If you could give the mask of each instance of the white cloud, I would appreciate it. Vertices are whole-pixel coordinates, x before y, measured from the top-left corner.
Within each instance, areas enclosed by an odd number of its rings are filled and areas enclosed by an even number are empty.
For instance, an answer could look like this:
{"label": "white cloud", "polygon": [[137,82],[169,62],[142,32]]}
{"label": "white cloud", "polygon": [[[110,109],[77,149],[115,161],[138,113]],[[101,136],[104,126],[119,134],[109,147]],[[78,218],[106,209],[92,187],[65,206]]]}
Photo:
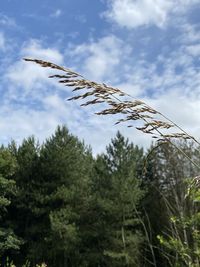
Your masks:
{"label": "white cloud", "polygon": [[[20,142],[26,137],[33,134],[42,141],[55,130],[58,124],[66,123],[64,117],[72,113],[68,105],[64,107],[65,103],[61,96],[55,99],[54,95],[57,90],[60,91],[59,87],[55,81],[48,79],[48,75],[53,72],[47,70],[49,69],[42,68],[33,63],[23,61],[22,58],[25,57],[37,58],[52,61],[61,65],[64,59],[57,49],[42,46],[40,42],[31,40],[24,45],[19,53],[20,60],[15,62],[7,68],[2,80],[6,89],[3,97],[1,100],[0,115],[2,119],[0,124],[1,140],[5,143],[9,142],[12,138]],[[66,111],[70,110],[70,113]]]}
{"label": "white cloud", "polygon": [[199,3],[199,0],[108,0],[109,10],[104,14],[109,20],[113,21],[119,25],[119,26],[124,27],[131,29],[135,28],[139,26],[145,26],[154,25],[160,27],[165,26],[169,19],[171,14],[176,14],[184,12],[188,8],[194,4]]}
{"label": "white cloud", "polygon": [[200,56],[200,44],[194,44],[196,45],[191,45],[187,47],[188,52],[193,56],[196,56],[194,57],[199,56]]}
{"label": "white cloud", "polygon": [[34,40],[31,40],[27,43],[24,44],[21,51],[21,55],[25,57],[35,58],[39,58],[44,60],[51,61],[58,64],[62,64],[63,62],[63,57],[60,52],[56,49],[54,48],[42,47],[42,45],[40,41],[36,40],[32,39]]}
{"label": "white cloud", "polygon": [[[82,71],[88,75],[91,79],[100,80],[102,81],[106,79],[111,79],[111,76],[114,72],[115,68],[119,66],[123,59],[127,57],[130,53],[130,48],[127,44],[125,47],[123,41],[112,35],[110,35],[100,39],[96,42],[92,41],[89,43],[85,43],[71,48],[71,52],[70,52],[74,62],[78,65],[81,61],[85,63],[79,65],[82,66]],[[69,51],[66,52],[69,53]]]}
{"label": "white cloud", "polygon": [[[146,98],[146,102],[147,102],[156,109],[161,112],[169,118],[171,119],[181,127],[187,132],[198,140],[200,140],[200,120],[199,116],[200,110],[200,97],[197,97],[185,95],[180,91],[171,91],[154,98],[154,99],[150,98]],[[173,131],[178,132],[180,131],[177,129],[172,129]]]}
{"label": "white cloud", "polygon": [[29,109],[23,109],[22,106],[19,110],[11,106],[5,110],[1,107],[0,114],[3,119],[0,124],[1,137],[1,141],[7,143],[14,139],[19,143],[25,138],[31,135],[34,135],[42,141],[43,141],[45,137],[51,134],[57,126],[58,122],[53,115],[53,114],[42,111],[38,111]]}
{"label": "white cloud", "polygon": [[1,13],[0,14],[0,25],[4,26],[5,27],[16,27],[16,23],[14,19],[7,16]]}
{"label": "white cloud", "polygon": [[[29,93],[31,93],[35,95],[44,88],[42,92],[45,92],[45,83],[52,83],[47,79],[49,71],[36,65],[32,63],[26,62],[22,60],[24,57],[29,58],[36,58],[44,60],[51,61],[58,64],[63,64],[63,57],[60,52],[56,49],[52,48],[48,48],[42,47],[41,43],[35,40],[31,40],[23,46],[20,52],[20,60],[15,63],[9,67],[5,76],[9,80],[11,84],[9,94],[12,94],[12,98],[16,98],[20,96],[20,97],[25,96]],[[24,90],[18,90],[18,88],[22,88]],[[40,97],[40,94],[37,96]]]}
{"label": "white cloud", "polygon": [[197,27],[198,25],[186,23],[181,24],[183,25],[179,25],[180,28],[182,33],[181,34],[178,38],[180,42],[180,43],[185,44],[189,44],[198,43],[200,40],[200,33]]}

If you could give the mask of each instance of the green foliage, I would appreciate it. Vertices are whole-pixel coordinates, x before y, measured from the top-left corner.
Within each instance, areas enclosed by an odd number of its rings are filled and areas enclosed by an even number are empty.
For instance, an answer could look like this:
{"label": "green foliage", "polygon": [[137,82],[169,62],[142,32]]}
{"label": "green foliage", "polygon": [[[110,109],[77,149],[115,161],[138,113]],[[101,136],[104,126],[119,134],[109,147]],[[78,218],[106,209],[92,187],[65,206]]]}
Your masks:
{"label": "green foliage", "polygon": [[[17,267],[14,263],[14,262],[9,260],[9,258],[6,258],[6,260],[3,266],[4,267]],[[25,263],[20,266],[22,267],[30,267],[31,265],[29,261],[26,261]],[[44,262],[40,264],[37,264],[33,267],[47,267],[47,266]],[[0,266],[2,267],[1,263]]]}
{"label": "green foliage", "polygon": [[[146,258],[160,266],[174,266],[180,262],[180,266],[185,266],[183,261],[181,260],[176,251],[177,249],[184,251],[183,254],[190,248],[192,242],[192,226],[187,224],[192,216],[197,214],[197,210],[194,210],[192,197],[190,191],[190,198],[186,197],[188,190],[188,186],[185,182],[188,177],[193,177],[198,174],[198,169],[185,159],[181,151],[183,151],[189,155],[195,162],[199,162],[200,156],[193,143],[178,142],[176,147],[180,147],[180,151],[169,144],[165,144],[154,149],[150,149],[146,166],[146,173],[144,183],[147,193],[143,201],[144,211],[144,221],[148,234],[148,243],[146,248],[149,252],[145,253]],[[150,250],[153,246],[153,254]],[[145,261],[144,266],[149,264]],[[168,248],[170,244],[171,249]]]}
{"label": "green foliage", "polygon": [[96,173],[93,179],[92,185],[94,202],[93,200],[93,209],[98,209],[98,216],[101,215],[101,221],[96,225],[98,233],[96,234],[99,240],[101,238],[105,244],[102,248],[102,254],[99,258],[104,260],[108,266],[134,266],[139,265],[139,253],[140,245],[142,242],[142,237],[139,231],[137,217],[135,213],[135,209],[139,203],[143,195],[143,193],[140,188],[140,184],[137,171],[139,170],[139,165],[141,165],[143,151],[137,147],[135,147],[118,132],[116,136],[107,148],[107,153],[100,156],[97,159],[95,167]]}
{"label": "green foliage", "polygon": [[[54,134],[40,146],[33,136],[25,139],[18,148],[13,141],[7,148],[1,147],[0,152],[0,254],[3,267],[43,267],[47,265],[53,267],[127,267],[174,266],[181,267],[188,266],[195,267],[199,266],[200,228],[200,214],[199,209],[200,195],[198,179],[188,179],[186,184],[186,177],[194,177],[198,172],[173,146],[165,144],[150,151],[144,166],[145,154],[142,149],[134,145],[126,139],[118,132],[107,147],[105,153],[93,157],[90,149],[75,137],[69,133],[66,127],[58,127]],[[193,144],[179,143],[178,146],[193,158],[196,162],[200,161],[199,153],[193,149]],[[14,261],[6,260],[7,256]]]}
{"label": "green foliage", "polygon": [[173,229],[172,233],[168,236],[162,235],[158,235],[157,237],[161,245],[165,247],[165,253],[172,253],[171,257],[168,256],[169,263],[173,266],[181,266],[198,267],[200,263],[200,214],[199,210],[200,206],[200,195],[199,178],[195,179],[189,179],[186,181],[187,185],[185,195],[185,200],[190,208],[189,214],[183,214],[180,216],[175,215],[172,217],[170,219]]}
{"label": "green foliage", "polygon": [[0,256],[3,256],[6,251],[15,250],[19,250],[20,246],[22,242],[15,234],[12,228],[12,227],[7,211],[8,208],[14,195],[16,195],[17,191],[16,187],[15,182],[12,178],[13,175],[17,167],[17,163],[15,159],[11,154],[7,148],[1,147],[0,152],[0,226],[1,224],[0,231]]}
{"label": "green foliage", "polygon": [[56,266],[64,266],[70,263],[74,266],[79,265],[80,259],[79,253],[81,238],[79,229],[80,225],[80,218],[87,195],[88,181],[91,170],[92,157],[90,152],[87,147],[75,137],[69,134],[66,127],[59,127],[55,133],[42,147],[40,155],[40,177],[44,189],[41,195],[41,199],[45,206],[45,210],[43,214],[44,227],[45,231],[42,234],[44,242],[43,245],[44,253],[46,253],[46,249],[48,249],[47,261],[53,262],[56,258]]}

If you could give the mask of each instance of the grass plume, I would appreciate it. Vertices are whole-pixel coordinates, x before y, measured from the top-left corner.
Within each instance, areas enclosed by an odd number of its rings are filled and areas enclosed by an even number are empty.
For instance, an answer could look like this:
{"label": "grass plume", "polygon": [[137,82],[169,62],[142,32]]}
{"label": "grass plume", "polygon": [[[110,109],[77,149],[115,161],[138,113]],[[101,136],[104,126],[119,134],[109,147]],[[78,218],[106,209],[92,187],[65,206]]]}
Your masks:
{"label": "grass plume", "polygon": [[[53,63],[37,59],[24,58],[25,61],[33,62],[40,65],[41,67],[54,69],[62,72],[63,73],[49,76],[49,78],[53,78],[58,79],[58,82],[66,86],[74,88],[71,90],[77,94],[68,99],[69,101],[76,100],[83,100],[82,106],[96,105],[102,103],[107,104],[107,108],[95,113],[98,115],[108,115],[119,114],[123,115],[123,118],[116,121],[116,124],[127,122],[129,123],[128,127],[134,127],[138,130],[146,134],[149,134],[160,144],[167,142],[171,143],[175,146],[174,140],[181,139],[190,140],[199,145],[200,144],[196,139],[167,117],[141,100],[135,99],[130,95],[117,88],[114,88],[103,83],[98,83],[85,79],[82,75],[67,68],[57,65]],[[188,157],[182,150],[181,152],[187,157]],[[193,162],[196,166],[198,165],[194,162]],[[189,157],[190,161],[192,161]]]}

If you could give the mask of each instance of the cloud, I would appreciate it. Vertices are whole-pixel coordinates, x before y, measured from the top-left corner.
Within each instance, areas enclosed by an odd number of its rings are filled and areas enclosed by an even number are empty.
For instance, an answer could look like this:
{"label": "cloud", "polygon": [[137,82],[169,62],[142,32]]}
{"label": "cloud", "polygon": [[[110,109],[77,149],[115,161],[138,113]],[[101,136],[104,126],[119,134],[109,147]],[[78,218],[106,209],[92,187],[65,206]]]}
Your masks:
{"label": "cloud", "polygon": [[196,45],[191,45],[187,47],[188,52],[193,56],[197,57],[200,56],[200,44],[194,44]]}
{"label": "cloud", "polygon": [[61,64],[63,63],[63,57],[62,55],[56,48],[42,47],[41,41],[32,39],[33,40],[29,40],[27,43],[26,42],[22,48],[20,53],[22,56],[34,58],[38,58],[49,61],[53,61],[54,63]]}
{"label": "cloud", "polygon": [[118,24],[119,26],[128,28],[129,29],[133,29],[140,26],[149,26],[154,25],[161,28],[165,26],[169,22],[169,18],[174,14],[179,14],[185,12],[189,7],[200,2],[197,0],[141,0],[108,0],[109,8],[104,14],[109,20],[114,22]]}
{"label": "cloud", "polygon": [[[99,80],[97,81],[102,81],[107,79],[111,79],[111,75],[113,75],[115,71],[116,67],[118,67],[121,62],[131,53],[131,49],[128,45],[124,46],[124,42],[113,35],[109,35],[101,38],[97,41],[91,41],[88,43],[84,43],[80,45],[71,47],[70,52],[67,49],[67,53],[70,54],[77,66],[83,66],[81,69],[86,75],[92,79]],[[81,64],[82,61],[85,64]],[[116,77],[116,72],[115,75]]]}
{"label": "cloud", "polygon": [[198,27],[198,25],[188,23],[184,23],[180,25],[179,26],[180,30],[181,30],[180,34],[177,39],[178,39],[180,43],[185,44],[191,44],[198,43],[200,40],[200,33]]}
{"label": "cloud", "polygon": [[16,27],[16,23],[14,19],[7,16],[1,13],[0,14],[0,25],[4,26],[5,27]]}
{"label": "cloud", "polygon": [[[9,137],[13,133],[13,138],[17,137],[19,140],[20,133],[22,137],[25,135],[38,132],[38,136],[44,136],[41,133],[42,129],[46,132],[47,123],[51,129],[57,124],[61,122],[58,117],[52,116],[52,123],[50,117],[52,114],[52,110],[46,110],[44,100],[48,96],[52,94],[53,90],[60,90],[59,86],[55,86],[55,81],[48,79],[48,76],[51,72],[34,64],[23,61],[22,58],[25,57],[37,58],[52,61],[59,64],[62,64],[63,58],[59,51],[54,48],[44,47],[39,41],[31,40],[23,45],[18,56],[19,60],[14,62],[7,67],[2,79],[3,85],[6,89],[1,100],[1,107],[0,112],[4,123],[3,128],[5,133],[12,124],[14,130],[7,132]],[[41,129],[37,131],[39,124]]]}
{"label": "cloud", "polygon": [[24,44],[19,52],[18,57],[21,59],[12,63],[7,69],[3,76],[2,82],[5,89],[1,99],[0,113],[1,119],[0,125],[1,137],[1,141],[6,144],[12,139],[14,139],[19,143],[26,137],[33,134],[41,141],[53,133],[58,124],[69,124],[70,128],[75,128],[74,123],[79,113],[78,109],[74,114],[72,108],[72,103],[67,104],[61,92],[59,85],[52,80],[48,79],[48,76],[51,72],[34,64],[23,61],[22,57],[40,58],[41,59],[52,61],[59,64],[63,64],[63,57],[57,49],[43,46],[42,43],[37,40],[30,40]]}
{"label": "cloud", "polygon": [[[36,58],[54,62],[54,63],[61,64],[63,63],[63,57],[57,49],[53,48],[48,48],[42,47],[42,45],[39,41],[35,40],[30,40],[29,42],[25,43],[20,52],[19,56],[20,60],[16,62],[9,67],[5,76],[9,81],[11,85],[10,88],[10,96],[12,94],[12,98],[16,98],[20,96],[20,97],[25,96],[30,93],[36,96],[40,97],[41,93],[39,93],[42,89],[46,83],[47,84],[51,83],[47,78],[49,73],[47,69],[42,68],[34,64],[28,63],[22,60],[24,57],[29,58]],[[23,88],[23,90],[17,90],[17,88]]]}
{"label": "cloud", "polygon": [[0,124],[1,138],[1,142],[6,143],[10,142],[13,138],[19,143],[25,138],[31,135],[34,135],[42,141],[43,141],[46,136],[52,134],[58,123],[58,121],[53,115],[53,114],[42,111],[38,111],[27,108],[26,109],[21,107],[20,109],[10,106],[6,108],[1,108],[0,113],[2,119]]}
{"label": "cloud", "polygon": [[31,135],[35,135],[41,142],[43,141],[54,132],[58,124],[66,124],[67,122],[68,127],[76,129],[73,120],[73,118],[76,122],[76,117],[79,113],[77,110],[73,117],[74,108],[70,104],[66,106],[66,102],[59,96],[55,94],[49,92],[49,95],[41,99],[43,105],[38,109],[29,105],[22,105],[24,104],[16,105],[11,103],[8,105],[1,106],[0,115],[2,119],[0,123],[1,139],[4,143],[7,143],[14,139],[19,143],[25,138]]}

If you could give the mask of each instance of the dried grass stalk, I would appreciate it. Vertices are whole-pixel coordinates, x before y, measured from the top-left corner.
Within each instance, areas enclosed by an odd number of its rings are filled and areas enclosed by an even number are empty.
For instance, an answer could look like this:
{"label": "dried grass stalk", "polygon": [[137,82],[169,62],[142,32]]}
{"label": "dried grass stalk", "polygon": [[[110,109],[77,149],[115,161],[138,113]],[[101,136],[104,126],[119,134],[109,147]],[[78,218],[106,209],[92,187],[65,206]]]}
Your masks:
{"label": "dried grass stalk", "polygon": [[[123,114],[124,118],[119,120],[115,123],[118,124],[124,122],[132,122],[133,124],[127,126],[129,127],[133,127],[136,120],[138,122],[142,125],[137,127],[138,123],[134,126],[140,131],[152,135],[153,138],[157,140],[157,142],[171,142],[176,139],[192,140],[200,145],[196,139],[181,128],[175,123],[169,119],[164,115],[151,107],[144,102],[140,100],[134,99],[132,100],[132,97],[119,89],[109,86],[104,83],[100,84],[86,79],[81,75],[67,68],[57,65],[53,63],[41,60],[35,59],[30,59],[26,58],[23,60],[33,62],[38,64],[43,67],[48,68],[54,69],[62,72],[62,74],[57,74],[49,76],[49,78],[56,78],[59,82],[66,86],[73,87],[72,91],[78,94],[68,99],[69,101],[74,100],[81,100],[85,101],[81,106],[95,105],[101,103],[107,104],[108,108],[96,113],[98,115]],[[122,100],[122,97],[125,97],[131,100]],[[175,130],[166,134],[166,130],[168,131],[173,129]]]}

